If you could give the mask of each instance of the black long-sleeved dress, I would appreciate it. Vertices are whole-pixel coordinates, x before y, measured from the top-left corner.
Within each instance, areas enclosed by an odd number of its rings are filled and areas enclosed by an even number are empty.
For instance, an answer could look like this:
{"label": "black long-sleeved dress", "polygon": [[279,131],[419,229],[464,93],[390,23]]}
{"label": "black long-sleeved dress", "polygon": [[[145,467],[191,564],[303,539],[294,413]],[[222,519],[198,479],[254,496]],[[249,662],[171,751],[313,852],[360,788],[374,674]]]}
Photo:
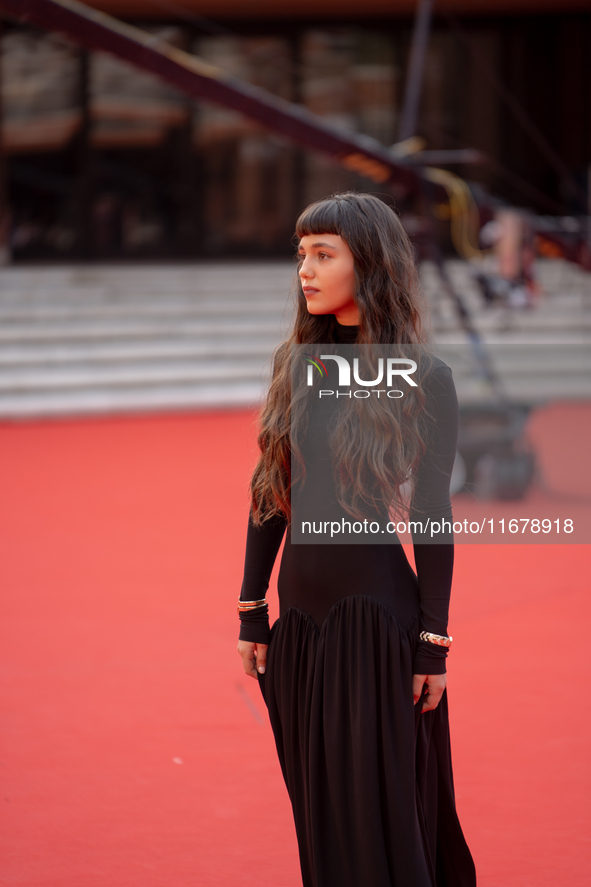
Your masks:
{"label": "black long-sleeved dress", "polygon": [[[453,536],[447,544],[414,544],[416,575],[400,544],[366,545],[293,544],[287,533],[278,580],[280,616],[270,630],[265,617],[249,614],[241,624],[240,639],[269,644],[266,673],[259,677],[294,815],[304,887],[475,887],[475,868],[456,814],[450,748],[446,691],[436,710],[421,714],[422,702],[413,704],[412,675],[445,673],[445,649],[419,640],[420,630],[446,635],[453,565]],[[435,419],[431,455],[422,462],[417,475],[415,499],[423,517],[451,519],[449,487],[457,440],[458,407],[451,369],[439,361],[426,390]],[[278,517],[256,529],[249,519],[242,600],[259,600],[265,596],[273,565],[286,530],[286,521]],[[337,342],[354,343],[359,328],[337,326]],[[325,483],[335,484],[330,470]]]}

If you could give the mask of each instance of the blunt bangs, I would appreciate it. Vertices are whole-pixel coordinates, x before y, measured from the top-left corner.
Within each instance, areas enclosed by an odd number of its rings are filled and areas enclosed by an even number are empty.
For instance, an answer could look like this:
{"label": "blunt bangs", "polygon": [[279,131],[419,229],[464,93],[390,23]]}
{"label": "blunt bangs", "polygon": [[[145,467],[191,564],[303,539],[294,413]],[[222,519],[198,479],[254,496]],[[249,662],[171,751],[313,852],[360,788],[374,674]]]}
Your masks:
{"label": "blunt bangs", "polygon": [[341,208],[339,199],[329,198],[313,204],[306,208],[297,219],[295,233],[298,238],[313,234],[330,234],[342,236],[343,227],[341,221]]}

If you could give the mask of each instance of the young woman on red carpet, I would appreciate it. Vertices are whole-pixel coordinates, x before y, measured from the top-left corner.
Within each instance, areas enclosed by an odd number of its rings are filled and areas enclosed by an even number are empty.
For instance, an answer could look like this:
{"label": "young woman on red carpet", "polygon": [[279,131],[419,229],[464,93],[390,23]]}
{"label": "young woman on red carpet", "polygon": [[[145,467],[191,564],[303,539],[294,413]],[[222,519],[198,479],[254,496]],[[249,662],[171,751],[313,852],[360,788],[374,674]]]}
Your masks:
{"label": "young woman on red carpet", "polygon": [[[454,557],[453,534],[436,544],[425,543],[413,535],[416,574],[396,536],[388,545],[354,539],[355,544],[293,544],[291,523],[296,478],[292,474],[292,456],[304,466],[296,497],[311,493],[335,515],[351,520],[365,509],[381,519],[401,508],[403,484],[407,486],[410,519],[451,520],[449,488],[457,441],[458,405],[450,368],[427,354],[419,365],[421,383],[398,411],[383,399],[321,398],[306,401],[292,392],[292,362],[299,360],[298,345],[313,362],[323,350],[348,347],[408,346],[421,350],[424,315],[412,246],[394,210],[372,195],[346,192],[309,206],[297,220],[299,284],[297,309],[290,337],[276,350],[272,382],[261,417],[260,457],[252,478],[244,576],[238,607],[241,620],[239,650],[246,673],[260,681],[294,815],[304,887],[475,887],[475,869],[456,814],[450,751],[446,685],[447,623]],[[273,565],[285,535],[278,585],[280,617],[270,629],[265,598]],[[338,361],[324,360],[322,389],[339,391]]]}

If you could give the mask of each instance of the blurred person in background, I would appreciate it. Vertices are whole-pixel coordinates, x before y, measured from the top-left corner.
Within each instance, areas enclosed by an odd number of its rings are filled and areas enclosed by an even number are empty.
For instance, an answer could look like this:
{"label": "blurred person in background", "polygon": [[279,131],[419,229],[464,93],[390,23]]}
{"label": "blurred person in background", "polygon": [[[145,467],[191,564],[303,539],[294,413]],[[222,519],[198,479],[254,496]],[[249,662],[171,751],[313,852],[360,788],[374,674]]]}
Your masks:
{"label": "blurred person in background", "polygon": [[511,309],[533,309],[540,294],[540,288],[535,276],[535,240],[533,228],[525,213],[512,208],[496,210],[495,218],[481,228],[480,237],[483,246],[492,247],[493,255],[489,270],[480,272],[475,276],[481,288],[487,307],[499,303]]}

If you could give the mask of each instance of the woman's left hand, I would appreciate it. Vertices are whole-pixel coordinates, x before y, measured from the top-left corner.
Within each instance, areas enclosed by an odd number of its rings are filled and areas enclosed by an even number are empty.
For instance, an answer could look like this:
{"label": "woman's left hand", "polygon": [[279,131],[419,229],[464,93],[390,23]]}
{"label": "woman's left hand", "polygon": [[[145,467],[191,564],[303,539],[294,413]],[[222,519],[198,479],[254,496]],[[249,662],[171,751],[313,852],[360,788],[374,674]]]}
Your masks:
{"label": "woman's left hand", "polygon": [[415,674],[413,677],[413,691],[414,703],[416,704],[422,696],[425,683],[428,689],[428,694],[424,696],[424,700],[421,713],[435,709],[440,701],[447,684],[447,674],[431,675],[425,675]]}
{"label": "woman's left hand", "polygon": [[241,656],[245,673],[251,677],[257,679],[257,669],[260,674],[265,672],[268,645],[243,641],[239,640],[237,649],[240,656]]}

